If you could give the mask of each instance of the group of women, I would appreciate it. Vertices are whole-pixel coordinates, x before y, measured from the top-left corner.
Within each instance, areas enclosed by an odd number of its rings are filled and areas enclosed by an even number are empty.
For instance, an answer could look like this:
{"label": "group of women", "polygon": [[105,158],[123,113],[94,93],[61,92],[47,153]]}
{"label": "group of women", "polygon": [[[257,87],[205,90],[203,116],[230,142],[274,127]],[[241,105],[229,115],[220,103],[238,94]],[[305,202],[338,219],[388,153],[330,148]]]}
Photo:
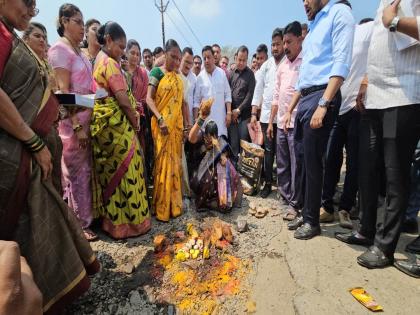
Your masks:
{"label": "group of women", "polygon": [[[145,180],[143,157],[138,135],[140,128],[139,118],[144,110],[145,97],[148,80],[147,76],[140,68],[130,66],[125,73],[121,67],[121,57],[125,55],[127,43],[125,31],[116,23],[110,21],[104,25],[94,19],[88,21],[85,26],[82,13],[79,8],[71,4],[60,6],[57,31],[61,38],[48,51],[48,61],[52,68],[58,90],[62,93],[93,94],[99,88],[105,90],[107,96],[97,100],[93,110],[74,107],[62,108],[58,131],[63,144],[62,167],[63,196],[79,220],[87,240],[93,240],[98,237],[89,228],[94,218],[101,218],[102,229],[117,239],[125,238],[144,234],[150,229],[151,224]],[[128,48],[129,56],[133,55],[138,65],[140,46],[134,41],[130,41]],[[85,37],[84,48],[80,45]]]}
{"label": "group of women", "polygon": [[[43,312],[54,314],[59,312],[64,305],[84,292],[89,286],[88,275],[99,271],[99,265],[88,243],[98,236],[89,228],[96,217],[101,219],[102,229],[114,238],[119,239],[141,235],[151,229],[151,208],[155,213],[158,220],[166,222],[182,214],[182,153],[187,123],[182,80],[178,72],[181,60],[181,51],[175,40],[169,40],[166,45],[163,66],[154,68],[149,74],[140,65],[140,45],[134,40],[128,40],[122,27],[113,21],[102,25],[94,18],[85,24],[82,12],[73,4],[64,4],[59,8],[57,31],[61,38],[47,50],[47,32],[43,25],[30,21],[38,12],[35,0],[0,0],[0,111],[0,235],[0,239],[16,241],[33,271],[35,280],[43,295]],[[212,144],[208,139],[217,139],[217,132],[212,124],[202,129],[207,114],[203,112],[189,135],[197,141],[202,131],[208,147],[212,147],[198,181],[198,187],[208,187],[215,192],[208,196],[205,191],[199,191],[201,204],[206,199],[216,197],[216,207],[231,208],[236,195],[237,175],[231,163],[226,160],[227,145]],[[54,93],[92,94],[101,89],[101,98],[96,99],[93,109],[76,106],[60,106]],[[150,205],[147,190],[153,184],[153,192]],[[23,31],[22,40],[14,31]],[[217,204],[218,193],[223,201]]]}

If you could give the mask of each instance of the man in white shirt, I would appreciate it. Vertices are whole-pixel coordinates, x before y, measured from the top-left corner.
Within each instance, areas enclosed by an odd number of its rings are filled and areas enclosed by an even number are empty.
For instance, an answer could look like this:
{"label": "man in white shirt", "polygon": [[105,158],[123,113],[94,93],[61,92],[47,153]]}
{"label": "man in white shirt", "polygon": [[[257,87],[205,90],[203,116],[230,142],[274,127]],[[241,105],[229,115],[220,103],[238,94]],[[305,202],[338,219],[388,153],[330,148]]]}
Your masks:
{"label": "man in white shirt", "polygon": [[193,63],[194,63],[192,71],[196,77],[200,74],[202,66],[202,59],[199,55],[195,55],[193,59]]}
{"label": "man in white shirt", "polygon": [[320,223],[334,222],[334,213],[333,198],[335,194],[336,187],[340,177],[341,168],[343,161],[343,149],[346,148],[346,172],[343,191],[340,199],[338,211],[340,227],[352,229],[353,225],[350,216],[350,212],[355,203],[356,196],[358,188],[358,151],[360,114],[356,108],[356,100],[360,87],[362,81],[366,74],[367,66],[367,56],[373,28],[373,19],[364,19],[356,26],[354,37],[352,63],[349,76],[341,87],[342,98],[342,102],[338,116],[333,126],[330,136],[327,150],[323,189],[322,196],[322,206],[320,212]]}
{"label": "man in white shirt", "polygon": [[258,65],[258,69],[260,69],[263,64],[268,60],[268,50],[267,45],[263,44],[259,44],[256,50],[256,58]]}
{"label": "man in white shirt", "polygon": [[[416,254],[416,259],[410,260],[400,260],[395,262],[396,267],[403,272],[413,277],[420,278],[420,236],[406,246],[406,251]],[[396,25],[396,31],[407,35],[415,39],[419,40],[420,30],[420,17],[417,10],[414,17],[401,17]],[[384,11],[382,19],[384,26],[387,27],[392,23],[394,19],[398,14],[397,8],[401,1],[397,0],[394,4],[387,7]],[[417,185],[420,179],[418,172],[418,164],[414,172],[417,177],[412,184]],[[414,163],[419,163],[419,143],[417,147]],[[420,3],[417,0],[417,7]],[[417,209],[416,215],[417,217],[418,210],[418,206]],[[414,203],[416,203],[415,199]]]}
{"label": "man in white shirt", "polygon": [[192,126],[194,121],[193,117],[194,95],[195,88],[196,82],[196,76],[192,73],[193,61],[193,52],[190,47],[186,47],[183,51],[180,69],[184,83],[184,99],[187,101],[189,110],[190,123]]}
{"label": "man in white shirt", "polygon": [[227,78],[223,69],[216,67],[215,60],[211,46],[205,46],[202,50],[202,54],[204,62],[204,70],[198,75],[194,95],[194,118],[196,119],[198,115],[198,112],[201,101],[213,98],[214,102],[211,109],[211,113],[207,119],[208,120],[214,120],[218,127],[219,135],[227,136],[227,127],[230,127],[232,113],[231,110],[231,104],[232,100],[231,91]]}
{"label": "man in white shirt", "polygon": [[[410,0],[396,1],[390,6],[391,1],[383,0],[380,4],[375,21],[370,48],[369,47],[367,77],[369,81],[366,95],[365,110],[360,123],[360,156],[364,158],[360,160],[359,183],[359,189],[361,202],[360,209],[362,216],[371,216],[371,221],[368,226],[361,226],[359,232],[366,240],[370,240],[374,245],[356,259],[359,264],[368,268],[382,268],[392,265],[394,260],[394,253],[399,239],[401,225],[407,208],[410,183],[410,168],[413,154],[420,135],[420,43],[396,30],[405,30],[408,16],[414,16],[411,20],[416,24],[415,16],[420,17],[420,0]],[[382,152],[385,164],[386,180],[386,208],[379,208],[376,217],[378,184],[377,181],[377,168]],[[384,8],[386,12],[393,11],[392,22],[382,23]],[[418,30],[412,36],[418,39]],[[376,218],[379,224],[375,234]],[[400,18],[397,14],[407,17]]]}
{"label": "man in white shirt", "polygon": [[261,68],[255,74],[256,80],[256,84],[252,101],[251,126],[254,127],[257,121],[257,114],[259,109],[261,110],[259,120],[261,125],[264,138],[264,148],[265,152],[264,163],[264,173],[265,185],[261,193],[261,198],[267,198],[272,189],[273,166],[276,148],[276,123],[274,120],[274,133],[273,138],[268,138],[266,134],[270,116],[276,75],[278,67],[284,55],[283,44],[283,34],[281,29],[277,28],[272,32],[272,40],[271,49],[272,57],[262,64]]}

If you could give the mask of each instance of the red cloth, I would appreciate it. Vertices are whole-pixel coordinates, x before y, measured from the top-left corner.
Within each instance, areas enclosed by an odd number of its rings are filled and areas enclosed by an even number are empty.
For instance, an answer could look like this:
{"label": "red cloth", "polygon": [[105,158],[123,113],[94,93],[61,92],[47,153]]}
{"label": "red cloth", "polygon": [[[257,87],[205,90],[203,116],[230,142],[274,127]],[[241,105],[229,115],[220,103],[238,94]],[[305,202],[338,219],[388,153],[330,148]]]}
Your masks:
{"label": "red cloth", "polygon": [[147,94],[148,82],[149,82],[147,73],[145,69],[139,66],[138,66],[132,77],[132,88],[133,94],[138,102],[143,103],[145,103]]}
{"label": "red cloth", "polygon": [[0,77],[2,76],[5,65],[10,55],[12,47],[13,40],[13,36],[12,34],[0,20],[0,48],[1,46],[0,53]]}

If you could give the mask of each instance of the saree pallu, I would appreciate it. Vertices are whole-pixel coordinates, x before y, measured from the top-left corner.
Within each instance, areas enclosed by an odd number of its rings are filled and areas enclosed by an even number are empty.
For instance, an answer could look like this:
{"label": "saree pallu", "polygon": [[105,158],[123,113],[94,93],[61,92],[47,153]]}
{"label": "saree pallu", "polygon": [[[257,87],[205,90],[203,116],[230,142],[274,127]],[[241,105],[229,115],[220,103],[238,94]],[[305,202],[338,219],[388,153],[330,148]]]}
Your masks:
{"label": "saree pallu", "polygon": [[[99,264],[83,234],[78,222],[50,180],[45,181],[41,180],[41,169],[37,163],[31,161],[31,155],[22,148],[22,143],[0,129],[0,173],[11,177],[2,180],[0,206],[1,219],[0,224],[1,238],[16,241],[33,272],[35,282],[43,295],[43,311],[48,314],[58,314],[64,306],[85,292],[90,287],[90,281],[87,275],[99,271]],[[8,95],[26,122],[30,124],[34,131],[47,141],[57,116],[58,103],[54,96],[45,97],[48,93],[45,73],[33,52],[16,36],[11,54],[5,68],[1,82],[1,87]],[[4,198],[4,192],[9,192],[9,200]]]}
{"label": "saree pallu", "polygon": [[169,135],[163,135],[158,125],[156,117],[152,117],[152,131],[155,147],[153,206],[158,220],[167,222],[172,217],[176,217],[182,214],[182,192],[181,188],[182,166],[183,121],[182,110],[183,89],[181,79],[175,72],[170,72],[165,74],[159,83],[156,93],[155,103],[159,112],[164,119],[169,131]]}
{"label": "saree pallu", "polygon": [[[106,99],[96,101],[92,118],[91,128],[94,170],[93,199],[94,207],[103,219],[102,228],[114,238],[119,239],[141,235],[149,231],[151,227],[151,222],[146,190],[142,156],[141,149],[135,131],[126,116],[122,111],[115,98],[107,97]],[[131,102],[135,104],[134,98],[130,95]]]}

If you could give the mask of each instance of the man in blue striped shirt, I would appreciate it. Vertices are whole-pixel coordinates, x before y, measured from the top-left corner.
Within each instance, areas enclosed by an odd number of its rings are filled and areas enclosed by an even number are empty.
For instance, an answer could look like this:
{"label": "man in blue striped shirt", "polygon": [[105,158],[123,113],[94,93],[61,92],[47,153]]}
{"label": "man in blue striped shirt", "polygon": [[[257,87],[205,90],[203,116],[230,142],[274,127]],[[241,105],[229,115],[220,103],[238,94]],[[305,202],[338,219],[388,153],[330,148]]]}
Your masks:
{"label": "man in blue striped shirt", "polygon": [[305,181],[304,186],[305,195],[303,217],[298,218],[289,224],[289,229],[297,229],[294,236],[298,239],[309,239],[320,234],[319,216],[324,170],[323,161],[331,128],[338,113],[341,102],[340,86],[348,75],[351,66],[352,50],[355,24],[349,3],[326,0],[304,0],[303,4],[309,21],[309,32],[305,39],[303,46],[303,60],[295,94],[285,118],[285,132],[288,127],[292,111],[298,104],[298,108],[295,124],[294,135],[297,145],[295,153],[302,156],[304,163]]}

